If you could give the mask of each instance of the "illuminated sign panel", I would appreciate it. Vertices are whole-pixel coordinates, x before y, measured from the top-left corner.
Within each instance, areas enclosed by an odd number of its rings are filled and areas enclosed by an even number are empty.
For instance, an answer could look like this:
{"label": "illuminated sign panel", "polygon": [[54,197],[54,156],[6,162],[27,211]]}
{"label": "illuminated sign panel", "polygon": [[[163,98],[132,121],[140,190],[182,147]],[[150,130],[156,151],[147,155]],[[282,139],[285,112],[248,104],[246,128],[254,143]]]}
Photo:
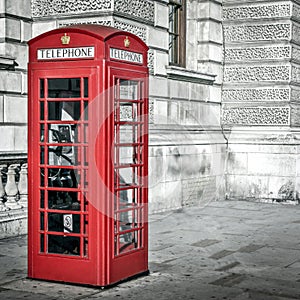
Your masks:
{"label": "illuminated sign panel", "polygon": [[139,53],[133,52],[115,48],[110,48],[110,58],[118,60],[121,60],[134,63],[143,64],[143,55]]}
{"label": "illuminated sign panel", "polygon": [[37,59],[40,60],[53,60],[60,59],[89,58],[94,58],[95,54],[95,48],[93,47],[78,47],[74,48],[62,48],[42,49],[38,49],[37,52]]}

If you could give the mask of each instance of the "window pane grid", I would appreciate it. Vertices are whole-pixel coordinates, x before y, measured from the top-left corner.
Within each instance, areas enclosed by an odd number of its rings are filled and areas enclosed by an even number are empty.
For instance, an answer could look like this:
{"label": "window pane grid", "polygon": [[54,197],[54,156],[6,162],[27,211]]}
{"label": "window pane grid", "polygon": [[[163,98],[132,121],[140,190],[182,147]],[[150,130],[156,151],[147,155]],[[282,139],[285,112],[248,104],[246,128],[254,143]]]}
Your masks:
{"label": "window pane grid", "polygon": [[[74,255],[84,258],[88,256],[88,205],[84,194],[87,190],[87,183],[85,174],[87,169],[87,140],[86,136],[88,123],[87,118],[88,77],[69,78],[62,78],[51,79],[47,78],[40,79],[40,144],[39,142],[41,156],[39,165],[41,169],[40,186],[40,253],[44,253],[56,255]],[[61,160],[52,160],[55,155],[64,158]]]}

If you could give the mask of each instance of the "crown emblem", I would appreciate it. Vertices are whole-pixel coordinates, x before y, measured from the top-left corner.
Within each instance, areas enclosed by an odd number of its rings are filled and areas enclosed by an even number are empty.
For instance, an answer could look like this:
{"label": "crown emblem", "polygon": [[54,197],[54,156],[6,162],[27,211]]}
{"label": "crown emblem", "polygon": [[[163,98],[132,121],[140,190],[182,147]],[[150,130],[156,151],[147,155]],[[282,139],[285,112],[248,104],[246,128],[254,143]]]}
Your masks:
{"label": "crown emblem", "polygon": [[66,35],[68,34],[66,33],[61,37],[61,41],[63,45],[68,45],[70,42],[70,36]]}
{"label": "crown emblem", "polygon": [[128,48],[130,45],[130,41],[128,37],[126,35],[126,38],[124,40],[124,46]]}

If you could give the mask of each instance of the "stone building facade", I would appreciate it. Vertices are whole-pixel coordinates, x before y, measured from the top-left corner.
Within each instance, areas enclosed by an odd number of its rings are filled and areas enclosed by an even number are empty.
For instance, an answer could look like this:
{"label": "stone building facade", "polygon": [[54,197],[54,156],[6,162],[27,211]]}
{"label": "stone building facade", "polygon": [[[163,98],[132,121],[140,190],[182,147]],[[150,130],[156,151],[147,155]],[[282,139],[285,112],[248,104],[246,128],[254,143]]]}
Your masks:
{"label": "stone building facade", "polygon": [[[300,0],[281,1],[193,0],[180,1],[164,0],[33,0],[19,0],[14,3],[8,0],[0,0],[0,79],[0,161],[26,158],[27,59],[27,41],[31,38],[54,28],[78,24],[97,24],[111,26],[134,33],[149,45],[148,60],[150,75],[150,146],[149,150],[150,182],[150,212],[174,209],[189,205],[203,205],[212,200],[237,199],[250,199],[274,201],[298,201],[299,183],[299,141],[300,109],[298,98],[300,91]],[[185,5],[185,21],[184,64],[170,63],[170,7],[180,3]]]}

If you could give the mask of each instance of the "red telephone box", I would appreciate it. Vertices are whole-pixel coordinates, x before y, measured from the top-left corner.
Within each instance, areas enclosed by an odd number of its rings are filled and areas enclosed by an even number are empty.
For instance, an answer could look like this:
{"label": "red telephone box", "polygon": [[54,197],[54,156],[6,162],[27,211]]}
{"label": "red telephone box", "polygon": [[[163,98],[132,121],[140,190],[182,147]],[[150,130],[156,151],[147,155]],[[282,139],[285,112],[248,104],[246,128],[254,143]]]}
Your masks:
{"label": "red telephone box", "polygon": [[57,29],[38,36],[29,42],[29,85],[28,134],[29,189],[28,276],[31,278],[99,286],[107,286],[134,276],[148,273],[148,233],[147,212],[148,192],[147,188],[148,162],[148,89],[147,46],[135,35],[108,27],[93,25],[81,25]]}

